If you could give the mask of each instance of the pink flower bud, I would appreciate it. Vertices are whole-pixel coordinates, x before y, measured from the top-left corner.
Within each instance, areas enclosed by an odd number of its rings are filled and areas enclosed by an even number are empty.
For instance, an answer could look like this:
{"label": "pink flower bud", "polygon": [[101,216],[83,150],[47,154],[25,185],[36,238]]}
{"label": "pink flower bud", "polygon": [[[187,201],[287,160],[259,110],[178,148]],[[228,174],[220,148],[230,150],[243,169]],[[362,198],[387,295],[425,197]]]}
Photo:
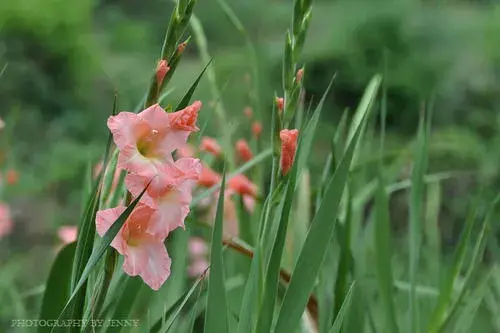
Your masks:
{"label": "pink flower bud", "polygon": [[286,175],[292,166],[294,162],[295,153],[297,144],[298,130],[294,129],[290,130],[286,129],[280,130],[281,148],[281,160],[280,162],[283,175]]}
{"label": "pink flower bud", "polygon": [[213,138],[209,137],[203,137],[199,148],[202,151],[208,152],[214,155],[215,156],[219,156],[221,153],[221,148],[217,142],[217,140]]}
{"label": "pink flower bud", "polygon": [[252,125],[252,132],[255,138],[259,138],[261,134],[262,130],[262,125],[259,121],[255,121]]}
{"label": "pink flower bud", "polygon": [[163,82],[164,78],[170,69],[166,60],[164,59],[163,59],[158,62],[156,70],[157,85],[160,86],[161,86],[162,82]]}
{"label": "pink flower bud", "polygon": [[177,52],[178,54],[182,54],[187,45],[187,42],[182,42],[184,43],[179,44],[177,48]]}
{"label": "pink flower bud", "polygon": [[253,197],[257,197],[257,192],[258,190],[257,185],[250,181],[247,177],[242,174],[239,174],[229,179],[228,184],[228,188],[235,191],[237,193],[241,195],[249,195]]}
{"label": "pink flower bud", "polygon": [[247,108],[246,106],[243,112],[248,119],[251,119],[253,115],[253,111],[251,107],[247,106]]}
{"label": "pink flower bud", "polygon": [[242,139],[241,139],[237,141],[236,146],[236,150],[238,154],[242,161],[246,162],[252,159],[253,158],[253,154],[246,140]]}
{"label": "pink flower bud", "polygon": [[284,98],[280,97],[276,97],[275,102],[277,107],[280,114],[283,112],[284,106]]}
{"label": "pink flower bud", "polygon": [[296,76],[296,82],[299,83],[302,81],[303,76],[304,72],[303,68],[301,68],[297,71]]}

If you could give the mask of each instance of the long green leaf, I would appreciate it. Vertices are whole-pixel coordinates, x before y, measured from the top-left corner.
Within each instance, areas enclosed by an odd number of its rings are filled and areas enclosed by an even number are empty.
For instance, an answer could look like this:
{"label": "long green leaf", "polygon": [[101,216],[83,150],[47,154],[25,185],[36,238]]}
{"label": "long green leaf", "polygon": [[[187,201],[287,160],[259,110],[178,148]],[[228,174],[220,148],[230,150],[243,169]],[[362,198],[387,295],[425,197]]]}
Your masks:
{"label": "long green leaf", "polygon": [[387,327],[387,332],[398,333],[398,328],[396,320],[396,315],[393,301],[394,297],[393,290],[393,274],[391,258],[392,250],[391,228],[390,221],[388,196],[386,192],[381,169],[380,168],[379,173],[378,191],[375,198],[376,212],[374,236],[375,238],[376,259],[375,268],[377,275],[378,288],[385,315],[385,327]]}
{"label": "long green leaf", "polygon": [[[409,296],[409,324],[408,333],[419,333],[419,326],[418,301],[416,296],[417,276],[419,269],[419,258],[420,246],[422,235],[422,220],[423,222],[422,206],[424,190],[424,177],[427,164],[428,136],[425,119],[425,110],[422,110],[419,125],[415,153],[414,164],[411,177],[412,181],[412,187],[410,193],[409,232],[409,281],[411,285]],[[430,119],[430,115],[426,116]]]}
{"label": "long green leaf", "polygon": [[326,190],[323,202],[313,220],[303,247],[292,274],[290,283],[285,295],[276,326],[276,333],[285,333],[293,331],[297,328],[308,299],[314,287],[317,275],[335,226],[338,209],[348,177],[351,162],[365,123],[380,84],[381,77],[377,76],[372,79],[365,92],[357,112],[362,114],[362,121],[355,123],[354,134],[348,143],[347,148]]}
{"label": "long green leaf", "polygon": [[223,333],[228,332],[227,302],[226,297],[226,292],[224,284],[224,270],[222,254],[222,241],[223,227],[224,205],[224,197],[226,176],[224,171],[222,179],[221,188],[219,195],[215,220],[212,236],[211,252],[210,257],[210,272],[208,284],[208,292],[207,309],[205,317],[205,323],[204,332],[211,333]]}
{"label": "long green leaf", "polygon": [[[39,320],[55,320],[63,308],[66,300],[70,296],[71,273],[71,269],[76,247],[76,241],[65,246],[58,254],[51,269],[46,285],[45,292],[43,297]],[[50,331],[50,327],[46,326],[38,326],[38,333],[46,333]]]}
{"label": "long green leaf", "polygon": [[214,58],[210,58],[210,59],[207,63],[203,69],[184,96],[177,106],[175,110],[177,111],[183,109],[189,105],[191,98],[195,91],[200,81],[208,67],[211,63],[213,59]]}
{"label": "long green leaf", "polygon": [[436,306],[431,319],[429,323],[428,332],[431,333],[437,332],[443,321],[446,315],[447,310],[452,300],[453,293],[453,289],[460,276],[459,276],[463,266],[468,247],[470,243],[471,235],[476,217],[476,208],[474,204],[466,221],[464,229],[462,233],[453,257],[451,268],[442,284]]}
{"label": "long green leaf", "polygon": [[355,281],[353,281],[350,286],[338,313],[330,330],[329,333],[340,333],[344,319],[344,318],[348,312],[351,304],[352,299],[352,295],[355,287]]}

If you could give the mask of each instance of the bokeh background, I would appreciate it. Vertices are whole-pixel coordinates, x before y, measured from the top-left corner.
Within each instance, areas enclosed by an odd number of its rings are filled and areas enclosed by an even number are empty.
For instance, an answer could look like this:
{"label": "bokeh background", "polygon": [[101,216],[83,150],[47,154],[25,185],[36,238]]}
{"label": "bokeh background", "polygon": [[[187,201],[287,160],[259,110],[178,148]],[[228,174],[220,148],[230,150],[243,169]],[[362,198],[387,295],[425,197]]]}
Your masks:
{"label": "bokeh background", "polygon": [[[36,313],[38,304],[30,304],[29,298],[44,281],[59,242],[55,232],[61,225],[76,225],[81,210],[82,190],[86,175],[100,159],[107,134],[106,120],[111,110],[114,91],[118,94],[119,110],[133,110],[144,94],[154,67],[173,5],[168,0],[84,0],[72,1],[50,0],[0,0],[0,68],[5,68],[0,80],[0,116],[8,125],[0,135],[1,149],[0,171],[15,170],[20,177],[15,184],[4,186],[1,199],[10,205],[15,223],[13,234],[0,242],[0,314],[7,319],[20,312]],[[319,132],[310,163],[313,180],[324,165],[333,130],[344,112],[353,111],[371,75],[384,73],[388,99],[388,145],[395,155],[408,149],[415,134],[422,102],[433,104],[433,119],[430,172],[456,171],[458,175],[444,182],[440,214],[443,248],[452,250],[462,226],[468,203],[481,185],[487,185],[482,192],[487,197],[499,186],[500,140],[499,126],[500,78],[500,4],[496,1],[464,0],[436,1],[414,0],[315,0],[311,25],[304,51],[306,103],[318,101],[332,77],[336,73],[332,92],[327,99]],[[260,105],[251,105],[267,127],[273,95],[281,92],[281,67],[284,33],[289,25],[292,12],[291,0],[228,0],[256,48],[259,78],[250,76],[252,58],[242,36],[230,22],[215,0],[200,0],[194,11],[204,28],[228,119],[233,123],[244,122],[243,109],[254,102],[248,92],[249,80],[258,80]],[[166,103],[176,104],[203,67],[196,44],[192,41],[173,79],[173,89]],[[395,231],[406,229],[407,215],[405,195],[392,197],[391,213]],[[207,80],[203,79],[195,96],[206,104],[201,116],[206,118],[213,100]],[[216,136],[223,134],[214,125],[206,133]],[[367,148],[363,158],[369,163],[372,152]],[[23,304],[11,303],[20,296],[27,301]],[[373,120],[373,133],[377,132],[378,122]]]}

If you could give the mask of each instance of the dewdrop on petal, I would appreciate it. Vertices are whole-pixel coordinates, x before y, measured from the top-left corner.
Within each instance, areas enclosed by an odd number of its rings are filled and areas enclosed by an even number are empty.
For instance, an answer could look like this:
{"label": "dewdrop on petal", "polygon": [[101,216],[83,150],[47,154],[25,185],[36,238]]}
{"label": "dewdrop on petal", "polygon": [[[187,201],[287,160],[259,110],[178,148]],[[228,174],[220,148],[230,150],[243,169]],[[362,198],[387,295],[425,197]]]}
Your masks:
{"label": "dewdrop on petal", "polygon": [[170,69],[166,60],[164,59],[163,59],[158,62],[156,70],[157,85],[160,86],[161,86],[166,75]]}
{"label": "dewdrop on petal", "polygon": [[281,148],[281,159],[280,163],[283,176],[286,175],[292,166],[294,162],[295,155],[297,143],[298,134],[298,130],[294,129],[290,130],[286,129],[280,130]]}
{"label": "dewdrop on petal", "polygon": [[243,139],[239,139],[241,140],[238,140],[235,146],[237,152],[242,161],[246,162],[250,161],[253,157],[253,154],[247,141]]}

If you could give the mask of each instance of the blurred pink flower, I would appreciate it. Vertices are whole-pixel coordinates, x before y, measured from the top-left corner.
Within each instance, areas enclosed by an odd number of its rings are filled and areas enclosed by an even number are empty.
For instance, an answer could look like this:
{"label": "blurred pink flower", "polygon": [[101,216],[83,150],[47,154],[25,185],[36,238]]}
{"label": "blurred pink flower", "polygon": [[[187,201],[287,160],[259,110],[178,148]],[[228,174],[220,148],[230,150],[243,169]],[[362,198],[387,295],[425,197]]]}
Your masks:
{"label": "blurred pink flower", "polygon": [[255,138],[259,138],[261,134],[262,130],[262,125],[259,121],[255,121],[252,125],[252,132]]}
{"label": "blurred pink flower", "polygon": [[6,236],[11,233],[13,227],[13,223],[9,207],[5,204],[0,203],[0,239]]}
{"label": "blurred pink flower", "polygon": [[[201,170],[201,164],[198,159],[188,158],[181,158],[172,165],[168,164],[162,165],[159,169],[158,176],[153,178],[150,185],[142,197],[140,202],[156,210],[151,218],[155,220],[155,228],[150,229],[158,236],[165,238],[170,232],[178,227],[184,227],[184,221],[190,210],[189,208],[192,198],[192,189],[198,180]],[[125,179],[125,184],[132,195],[136,197],[140,194],[149,182],[151,178],[132,173],[129,173]]]}
{"label": "blurred pink flower", "polygon": [[250,181],[247,177],[242,174],[239,174],[229,179],[228,184],[228,188],[241,195],[249,195],[253,197],[257,197],[257,189],[258,191],[257,185]]}
{"label": "blurred pink flower", "polygon": [[249,119],[251,119],[253,115],[253,111],[251,107],[249,106],[245,107],[245,108],[243,112],[245,116]]}
{"label": "blurred pink flower", "polygon": [[58,235],[59,239],[65,244],[68,244],[73,242],[77,240],[78,231],[76,226],[63,226],[58,229]]}
{"label": "blurred pink flower", "polygon": [[249,145],[247,141],[243,139],[241,139],[236,142],[236,146],[235,147],[238,154],[242,161],[246,162],[250,161],[253,157],[253,154]]}
{"label": "blurred pink flower", "polygon": [[202,238],[198,237],[190,237],[188,245],[189,251],[190,256],[194,258],[195,257],[206,256],[208,252],[208,248],[206,243]]}
{"label": "blurred pink flower", "polygon": [[220,156],[222,150],[218,143],[216,139],[209,137],[203,137],[201,141],[199,149],[206,152],[210,153],[217,157],[218,156]]}
{"label": "blurred pink flower", "polygon": [[255,198],[249,195],[243,195],[242,200],[243,198],[243,203],[246,209],[249,213],[253,213],[255,206]]}
{"label": "blurred pink flower", "polygon": [[281,148],[281,159],[280,163],[283,175],[286,175],[292,166],[294,162],[296,147],[297,146],[298,130],[294,129],[290,130],[286,129],[280,130]]}
{"label": "blurred pink flower", "polygon": [[199,178],[198,183],[201,186],[207,187],[211,187],[217,184],[221,181],[221,175],[214,171],[209,167],[205,165],[202,165],[201,173]]}
{"label": "blurred pink flower", "polygon": [[[203,258],[196,258],[189,265],[187,270],[190,277],[195,278],[201,275],[206,271],[209,266],[207,259]],[[207,274],[208,276],[208,272],[207,270]]]}
{"label": "blurred pink flower", "polygon": [[[112,241],[111,246],[124,256],[123,271],[132,277],[138,275],[154,290],[158,290],[170,275],[170,270],[171,260],[164,245],[164,238],[158,235],[153,231],[158,229],[152,218],[154,210],[146,205],[138,204],[116,236]],[[99,235],[103,236],[120,215],[126,208],[127,207],[123,206],[98,211],[96,218],[96,228]]]}
{"label": "blurred pink flower", "polygon": [[7,184],[12,185],[16,184],[18,182],[19,178],[19,173],[14,169],[10,169],[6,172],[5,176]]}

